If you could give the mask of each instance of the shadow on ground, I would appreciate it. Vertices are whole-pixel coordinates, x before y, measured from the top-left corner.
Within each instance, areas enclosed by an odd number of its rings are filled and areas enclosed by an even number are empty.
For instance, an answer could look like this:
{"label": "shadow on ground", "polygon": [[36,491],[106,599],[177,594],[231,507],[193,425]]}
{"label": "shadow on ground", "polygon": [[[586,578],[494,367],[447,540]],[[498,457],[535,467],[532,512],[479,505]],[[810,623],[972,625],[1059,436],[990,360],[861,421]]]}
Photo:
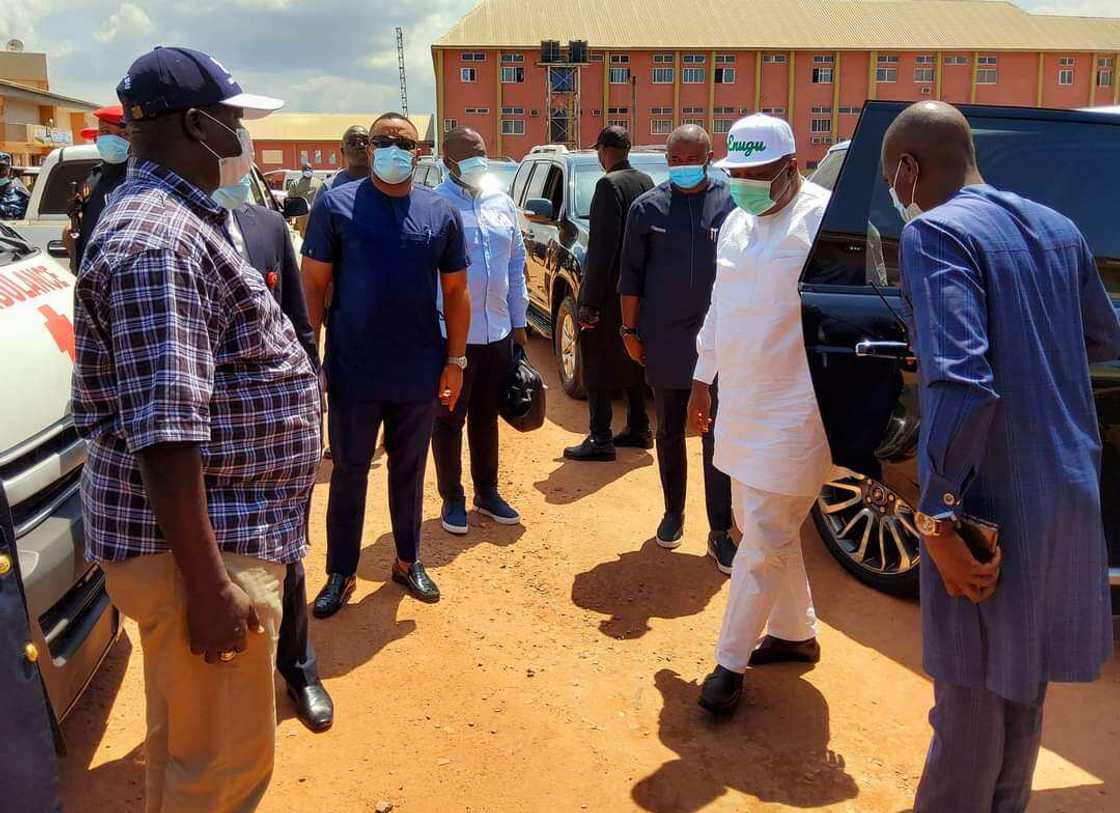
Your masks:
{"label": "shadow on ground", "polygon": [[650,621],[654,618],[669,619],[695,615],[703,611],[728,578],[718,571],[713,560],[709,556],[662,550],[651,537],[638,550],[622,553],[616,559],[604,562],[575,577],[571,594],[572,602],[581,608],[609,616],[600,622],[599,629],[603,634],[620,639],[638,639],[650,630]]}
{"label": "shadow on ground", "polygon": [[829,706],[820,692],[800,677],[809,667],[782,665],[753,671],[738,712],[728,718],[714,718],[696,704],[700,687],[668,669],[659,671],[653,680],[664,701],[659,720],[659,739],[679,756],[638,782],[632,790],[632,799],[642,809],[659,813],[694,813],[733,790],[788,807],[813,808],[855,798],[859,792],[854,780],[846,771],[843,757],[830,750]]}
{"label": "shadow on ground", "polygon": [[[144,805],[144,765],[141,741],[123,757],[91,768],[108,727],[113,706],[121,687],[134,646],[125,632],[115,644],[78,705],[61,726],[67,745],[67,753],[59,762],[61,786],[64,790],[64,809],[70,811],[86,810],[141,811]],[[136,644],[136,656],[141,655]]]}

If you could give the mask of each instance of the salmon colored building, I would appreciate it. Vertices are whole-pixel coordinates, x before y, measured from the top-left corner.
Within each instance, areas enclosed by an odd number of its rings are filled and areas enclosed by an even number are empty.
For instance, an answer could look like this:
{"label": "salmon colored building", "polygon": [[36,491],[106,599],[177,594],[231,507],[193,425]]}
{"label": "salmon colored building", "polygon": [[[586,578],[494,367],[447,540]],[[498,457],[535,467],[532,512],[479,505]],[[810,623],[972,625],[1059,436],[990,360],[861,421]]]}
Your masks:
{"label": "salmon colored building", "polygon": [[958,103],[1074,108],[1120,104],[1120,18],[1083,18],[1031,14],[1006,1],[966,0],[700,0],[675,4],[662,0],[563,0],[483,0],[432,47],[437,89],[436,139],[455,126],[468,125],[483,134],[492,154],[520,158],[536,145],[559,142],[573,148],[590,146],[603,125],[618,123],[630,129],[634,144],[662,144],[675,126],[692,121],[712,132],[718,155],[725,153],[725,135],[738,117],[760,111],[785,117],[792,123],[803,160],[814,165],[834,143],[851,137],[864,101],[938,99]]}

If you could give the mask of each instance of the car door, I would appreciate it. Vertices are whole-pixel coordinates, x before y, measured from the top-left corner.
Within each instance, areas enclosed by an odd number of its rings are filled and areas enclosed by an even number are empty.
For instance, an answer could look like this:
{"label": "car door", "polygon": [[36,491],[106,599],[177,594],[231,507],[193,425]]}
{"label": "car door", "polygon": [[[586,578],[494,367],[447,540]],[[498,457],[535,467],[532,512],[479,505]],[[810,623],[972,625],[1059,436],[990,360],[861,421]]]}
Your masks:
{"label": "car door", "polygon": [[[549,243],[555,233],[555,224],[535,222],[528,219],[523,210],[519,215],[526,253],[526,268],[528,288],[531,302],[545,317],[550,317],[549,292],[546,282],[547,274],[547,258]],[[525,163],[521,171],[529,173],[517,206],[522,210],[527,200],[545,197],[545,189],[550,177],[551,162],[539,160]]]}
{"label": "car door", "polygon": [[[835,462],[859,473],[860,479],[829,485],[818,502],[817,523],[832,551],[856,575],[878,587],[894,591],[903,581],[916,582],[917,540],[911,517],[918,495],[916,460],[919,420],[916,373],[903,320],[897,247],[903,224],[892,204],[879,167],[884,131],[906,105],[875,102],[865,108],[834,189],[833,196],[801,279],[804,334],[813,382]],[[963,109],[973,127],[980,169],[988,183],[1058,209],[1076,222],[1094,250],[1104,280],[1112,293],[1120,293],[1120,238],[1111,209],[1101,203],[1114,199],[1120,180],[1120,117],[1109,127],[1106,116],[1073,112],[972,107]],[[1102,479],[1106,521],[1114,558],[1120,522],[1120,472],[1107,461],[1119,461],[1115,426],[1120,417],[1120,370],[1115,363],[1094,367],[1094,386],[1105,446],[1105,469]]]}

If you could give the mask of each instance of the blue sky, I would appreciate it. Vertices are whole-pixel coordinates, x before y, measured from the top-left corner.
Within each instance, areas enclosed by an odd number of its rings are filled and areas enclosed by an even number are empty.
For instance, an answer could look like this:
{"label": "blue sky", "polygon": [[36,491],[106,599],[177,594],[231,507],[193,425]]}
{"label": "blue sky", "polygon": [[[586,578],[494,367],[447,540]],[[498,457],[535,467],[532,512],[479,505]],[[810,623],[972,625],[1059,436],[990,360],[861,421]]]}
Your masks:
{"label": "blue sky", "polygon": [[[245,89],[285,97],[290,111],[368,112],[400,107],[394,27],[404,26],[410,107],[413,112],[430,112],[434,106],[434,81],[429,48],[431,41],[441,35],[475,4],[471,0],[138,0],[0,0],[0,43],[17,36],[30,50],[47,52],[53,90],[102,103],[115,102],[114,87],[132,60],[155,44],[191,46],[211,53],[232,70]],[[1016,0],[1020,6],[1033,11],[1120,17],[1120,0]]]}

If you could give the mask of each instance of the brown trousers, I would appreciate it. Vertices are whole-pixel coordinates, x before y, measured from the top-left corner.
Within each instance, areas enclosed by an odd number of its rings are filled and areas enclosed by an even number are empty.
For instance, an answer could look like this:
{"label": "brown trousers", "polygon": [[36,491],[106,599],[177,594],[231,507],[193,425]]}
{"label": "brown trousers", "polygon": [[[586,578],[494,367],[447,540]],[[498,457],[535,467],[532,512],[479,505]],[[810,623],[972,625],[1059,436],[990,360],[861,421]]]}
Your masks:
{"label": "brown trousers", "polygon": [[250,631],[247,649],[229,663],[209,664],[189,650],[185,587],[170,552],[102,564],[110,596],[118,609],[138,623],[143,657],[147,713],[146,758],[146,813],[240,813],[254,810],[264,795],[272,775],[275,741],[274,664],[282,610],[283,565],[229,553],[221,554],[231,577],[248,595],[265,630],[264,635]]}

